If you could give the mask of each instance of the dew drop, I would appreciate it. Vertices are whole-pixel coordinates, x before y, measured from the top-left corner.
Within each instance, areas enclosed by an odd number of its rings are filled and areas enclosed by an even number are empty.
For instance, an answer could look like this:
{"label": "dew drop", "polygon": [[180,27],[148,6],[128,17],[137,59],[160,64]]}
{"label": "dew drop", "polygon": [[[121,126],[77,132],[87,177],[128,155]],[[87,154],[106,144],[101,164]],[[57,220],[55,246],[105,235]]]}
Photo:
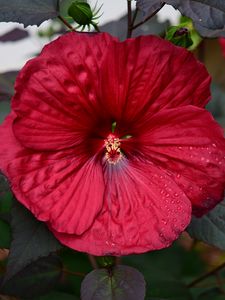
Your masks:
{"label": "dew drop", "polygon": [[215,149],[217,147],[215,143],[212,144],[212,145]]}
{"label": "dew drop", "polygon": [[162,219],[163,224],[167,225],[167,221],[164,219]]}
{"label": "dew drop", "polygon": [[182,176],[179,174],[177,174],[176,177],[179,178]]}

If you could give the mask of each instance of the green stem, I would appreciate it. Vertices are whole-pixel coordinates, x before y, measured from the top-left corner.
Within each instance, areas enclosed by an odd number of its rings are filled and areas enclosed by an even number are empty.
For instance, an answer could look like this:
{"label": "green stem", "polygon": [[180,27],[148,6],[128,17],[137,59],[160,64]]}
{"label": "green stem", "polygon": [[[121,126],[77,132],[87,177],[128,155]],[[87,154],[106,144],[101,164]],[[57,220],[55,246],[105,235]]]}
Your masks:
{"label": "green stem", "polygon": [[59,15],[58,17],[60,20],[61,21],[62,21],[64,25],[70,29],[72,31],[76,31],[63,17]]}
{"label": "green stem", "polygon": [[133,15],[132,22],[131,23],[132,29],[133,31],[133,27],[138,13],[138,8],[136,8]]}
{"label": "green stem", "polygon": [[132,13],[131,0],[127,0],[127,9],[128,13],[127,17],[128,15],[127,22],[127,38],[131,38],[132,34]]}
{"label": "green stem", "polygon": [[89,254],[88,253],[88,257],[91,264],[94,269],[98,269],[98,265],[94,256]]}
{"label": "green stem", "polygon": [[138,23],[132,27],[132,31],[133,30],[137,28],[145,23],[158,13],[162,8],[165,4],[166,3],[161,3],[163,4],[159,7],[161,8],[159,8],[150,15],[144,20]]}
{"label": "green stem", "polygon": [[86,275],[87,274],[79,272],[75,272],[65,269],[63,269],[63,273],[67,274],[81,277],[85,277]]}
{"label": "green stem", "polygon": [[220,265],[211,271],[205,274],[204,274],[193,281],[186,286],[189,288],[191,288],[197,285],[197,284],[211,276],[215,275],[216,274],[221,270],[224,268],[225,268],[225,261],[224,263]]}

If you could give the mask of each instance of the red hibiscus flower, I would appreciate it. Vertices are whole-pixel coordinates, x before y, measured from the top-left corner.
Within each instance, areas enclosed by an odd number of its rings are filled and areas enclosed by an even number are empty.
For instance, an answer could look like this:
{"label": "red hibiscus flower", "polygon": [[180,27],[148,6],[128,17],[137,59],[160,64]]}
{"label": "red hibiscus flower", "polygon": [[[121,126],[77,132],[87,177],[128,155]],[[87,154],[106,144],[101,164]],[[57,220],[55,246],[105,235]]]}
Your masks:
{"label": "red hibiscus flower", "polygon": [[192,212],[199,217],[212,208],[222,199],[225,186],[225,144],[221,128],[204,108],[210,97],[209,85],[210,79],[203,65],[196,61],[192,54],[185,50],[159,38],[150,36],[127,40],[121,43],[107,34],[87,34],[69,33],[46,46],[38,57],[29,61],[21,71],[15,86],[16,92],[12,102],[12,112],[0,128],[0,132],[3,142],[0,147],[0,166],[2,171],[8,178],[15,196],[40,220],[46,222],[50,229],[61,242],[69,247],[96,255],[121,255],[144,252],[169,246],[189,224]]}

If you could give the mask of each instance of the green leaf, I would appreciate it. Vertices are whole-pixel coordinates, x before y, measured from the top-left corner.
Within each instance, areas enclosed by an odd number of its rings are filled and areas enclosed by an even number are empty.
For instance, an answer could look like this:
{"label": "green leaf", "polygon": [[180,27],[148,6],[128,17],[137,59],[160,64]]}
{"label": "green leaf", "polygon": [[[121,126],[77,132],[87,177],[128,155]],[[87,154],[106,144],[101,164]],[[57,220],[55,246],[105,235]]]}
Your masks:
{"label": "green leaf", "polygon": [[161,298],[148,298],[145,300],[167,300],[164,298],[165,299]]}
{"label": "green leaf", "polygon": [[79,300],[79,298],[73,295],[65,293],[59,292],[57,292],[53,291],[53,292],[46,294],[48,295],[42,296],[31,300]]}
{"label": "green leaf", "polygon": [[164,0],[166,1],[158,0],[137,0],[137,5],[139,9],[143,11],[144,18],[153,13],[153,12],[161,7],[163,3],[169,4],[180,11],[184,15],[192,19],[194,23],[196,30],[203,36],[208,37],[212,37],[225,36],[225,0]]}
{"label": "green leaf", "polygon": [[59,4],[59,0],[25,0],[1,0],[0,12],[0,16],[1,22],[14,22],[23,23],[25,27],[29,25],[40,25],[43,21],[54,18],[58,16]]}
{"label": "green leaf", "polygon": [[5,176],[1,173],[0,174],[0,197],[10,190],[8,182]]}
{"label": "green leaf", "polygon": [[187,229],[188,232],[191,236],[192,237],[196,239],[217,247],[223,250],[225,250],[225,201],[219,203],[215,208],[206,215],[200,218],[193,217],[191,223]]}
{"label": "green leaf", "polygon": [[9,279],[16,274],[33,261],[37,260],[40,257],[48,256],[51,253],[56,251],[61,248],[61,246],[48,229],[45,224],[36,220],[32,214],[26,209],[22,205],[15,201],[12,210],[12,217],[11,222],[12,234],[13,238],[10,249],[10,253],[5,277],[5,281]]}
{"label": "green leaf", "polygon": [[147,284],[147,300],[153,298],[162,298],[173,300],[188,300],[192,298],[188,289],[182,281],[184,275],[190,276],[190,272],[196,275],[196,270],[190,270],[185,268],[187,254],[185,250],[180,247],[176,242],[174,245],[166,249],[161,250],[138,255],[134,255],[123,257],[123,263],[128,265],[139,269],[143,274]]}
{"label": "green leaf", "polygon": [[4,42],[2,43],[8,42],[12,42],[19,41],[28,37],[29,37],[29,32],[26,30],[15,27],[16,28],[14,28],[6,33],[0,36],[0,42]]}
{"label": "green leaf", "polygon": [[141,11],[143,12],[144,18],[145,18],[152,14],[157,10],[160,9],[165,1],[155,0],[137,0],[137,8]]}
{"label": "green leaf", "polygon": [[0,124],[4,121],[5,117],[9,114],[11,109],[10,107],[10,103],[7,99],[7,101],[1,101],[1,91],[0,93]]}
{"label": "green leaf", "polygon": [[[211,85],[211,89],[212,99],[207,105],[207,109],[213,114],[213,116],[221,126],[225,128],[225,108],[224,104],[225,94],[225,90],[220,87],[214,80]],[[220,65],[221,70],[223,66],[222,64],[221,64]],[[219,71],[218,74],[221,74]],[[225,59],[224,62],[225,64]]]}
{"label": "green leaf", "polygon": [[112,269],[97,269],[88,274],[83,281],[81,287],[81,300],[100,300],[104,299],[119,300],[129,299],[130,300],[144,300],[145,296],[145,281],[143,275],[138,271],[134,268],[122,265],[118,265]]}
{"label": "green leaf", "polygon": [[60,259],[56,256],[51,256],[47,257],[41,258],[34,262],[29,265],[14,276],[8,280],[3,282],[3,284],[0,289],[0,293],[14,296],[19,297],[32,299],[35,297],[45,294],[55,287],[61,276],[62,267]]}
{"label": "green leaf", "polygon": [[214,288],[207,290],[200,294],[198,298],[196,299],[199,300],[224,300],[225,296],[224,298],[224,293],[223,293],[217,288]]}
{"label": "green leaf", "polygon": [[172,300],[190,300],[192,299],[188,289],[185,284],[178,280],[167,278],[169,279],[164,280],[160,280],[156,279],[157,280],[152,279],[149,284],[150,287],[148,291],[148,295],[154,297],[164,298]]}
{"label": "green leaf", "polygon": [[167,0],[165,3],[170,4],[180,11],[184,15],[192,19],[194,23],[196,30],[203,36],[208,37],[212,37],[225,36],[225,0],[185,0],[187,1],[179,0]]}
{"label": "green leaf", "polygon": [[4,249],[5,248],[9,249],[11,241],[11,232],[9,224],[8,224],[4,221],[0,219],[0,249]]}
{"label": "green leaf", "polygon": [[68,272],[64,272],[64,278],[63,282],[64,290],[68,292],[72,293],[79,297],[80,295],[80,289],[83,278],[84,279],[85,275],[92,271],[92,268],[89,260],[86,254],[79,252],[73,250],[68,248],[63,248],[60,252],[60,257],[63,263],[64,267]]}
{"label": "green leaf", "polygon": [[5,192],[5,193],[1,195],[0,193],[0,219],[2,215],[10,214],[12,207],[13,200],[13,196],[11,192]]}

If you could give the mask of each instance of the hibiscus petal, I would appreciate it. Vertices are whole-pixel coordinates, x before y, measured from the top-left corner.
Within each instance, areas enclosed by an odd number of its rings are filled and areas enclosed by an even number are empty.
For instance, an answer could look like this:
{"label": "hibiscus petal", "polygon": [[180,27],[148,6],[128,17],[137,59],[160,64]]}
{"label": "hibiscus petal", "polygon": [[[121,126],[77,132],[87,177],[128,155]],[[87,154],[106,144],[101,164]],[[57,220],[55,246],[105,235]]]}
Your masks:
{"label": "hibiscus petal", "polygon": [[11,187],[17,199],[27,207],[40,221],[48,221],[55,230],[71,233],[81,234],[90,227],[103,205],[104,185],[104,181],[102,167],[95,157],[90,158],[85,151],[74,149],[55,152],[43,153],[23,148],[15,138],[12,129],[12,124],[16,116],[13,112],[5,121],[0,128],[0,134],[4,142],[0,149],[1,171],[7,176],[10,181]]}
{"label": "hibiscus petal", "polygon": [[210,98],[210,78],[204,66],[196,60],[190,52],[180,47],[176,47],[169,42],[154,36],[144,36],[134,39],[129,39],[122,43],[113,42],[108,52],[101,69],[100,76],[102,77],[101,96],[115,120],[124,124],[133,123],[138,122],[144,118],[148,119],[148,117],[164,107],[169,108],[192,104],[197,106],[204,107]]}
{"label": "hibiscus petal", "polygon": [[164,110],[155,115],[141,130],[135,130],[137,136],[132,139],[125,140],[123,144],[124,149],[129,153],[130,149],[135,149],[133,155],[137,157],[143,157],[152,161],[163,168],[180,187],[186,194],[191,201],[193,206],[193,212],[198,216],[202,215],[214,207],[217,203],[223,199],[225,184],[225,140],[223,136],[223,131],[217,123],[213,119],[210,113],[200,108],[189,106],[186,107]]}
{"label": "hibiscus petal", "polygon": [[126,255],[132,253],[139,253],[168,247],[179,235],[186,227],[189,223],[191,214],[191,203],[183,192],[173,180],[168,175],[152,164],[128,161],[125,157],[118,165],[110,165],[106,164],[104,168],[105,172],[106,189],[104,203],[104,208],[95,220],[90,229],[80,236],[74,235],[70,235],[53,231],[56,237],[64,244],[74,249],[90,253],[94,255]]}
{"label": "hibiscus petal", "polygon": [[[34,58],[27,63],[18,76],[15,87],[16,93],[12,102],[12,106],[18,117],[15,121],[13,126],[15,135],[24,146],[37,150],[58,150],[71,147],[80,143],[85,139],[88,130],[88,134],[92,128],[98,128],[99,124],[99,115],[104,115],[103,108],[98,101],[99,69],[106,52],[108,48],[114,39],[109,34],[88,34],[70,33],[61,37],[44,48],[38,58]],[[104,122],[109,123],[109,129],[111,125],[111,120],[106,120],[106,116],[101,118],[101,127]]]}

